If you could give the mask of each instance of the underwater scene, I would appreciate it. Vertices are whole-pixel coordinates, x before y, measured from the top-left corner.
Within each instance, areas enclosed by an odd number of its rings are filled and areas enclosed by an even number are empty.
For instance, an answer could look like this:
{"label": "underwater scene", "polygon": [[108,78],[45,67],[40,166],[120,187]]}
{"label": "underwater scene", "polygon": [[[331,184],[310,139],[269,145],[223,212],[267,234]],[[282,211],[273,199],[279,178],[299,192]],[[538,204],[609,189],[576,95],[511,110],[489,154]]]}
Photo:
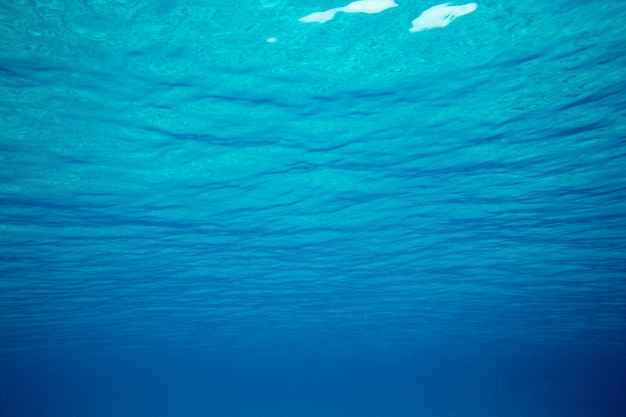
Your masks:
{"label": "underwater scene", "polygon": [[418,0],[2,0],[0,8],[0,417],[626,417],[626,3],[606,0],[495,0],[450,2]]}

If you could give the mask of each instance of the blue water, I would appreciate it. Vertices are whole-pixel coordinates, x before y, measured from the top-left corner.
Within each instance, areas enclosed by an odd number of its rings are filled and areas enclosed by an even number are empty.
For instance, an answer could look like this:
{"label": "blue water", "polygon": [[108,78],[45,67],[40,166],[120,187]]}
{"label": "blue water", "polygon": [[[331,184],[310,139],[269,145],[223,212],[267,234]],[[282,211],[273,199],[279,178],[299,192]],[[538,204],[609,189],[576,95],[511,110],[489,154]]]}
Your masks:
{"label": "blue water", "polygon": [[347,5],[348,1],[4,0],[0,9],[0,416],[13,417],[580,417],[626,416],[626,63],[626,8],[621,1],[479,1],[476,10],[439,28],[410,33],[411,21],[437,2],[398,0],[398,6],[377,14],[339,13],[328,23],[301,23],[301,16]]}

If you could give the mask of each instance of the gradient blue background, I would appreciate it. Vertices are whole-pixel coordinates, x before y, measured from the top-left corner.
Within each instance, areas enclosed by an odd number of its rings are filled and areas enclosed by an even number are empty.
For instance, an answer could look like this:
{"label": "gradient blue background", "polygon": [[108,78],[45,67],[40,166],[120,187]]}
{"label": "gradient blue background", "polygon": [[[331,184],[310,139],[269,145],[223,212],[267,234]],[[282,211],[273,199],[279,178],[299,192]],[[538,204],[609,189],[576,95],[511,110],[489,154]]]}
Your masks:
{"label": "gradient blue background", "polygon": [[322,416],[423,417],[624,416],[626,412],[626,33],[626,8],[620,1],[480,1],[477,10],[439,29],[410,34],[410,21],[437,2],[398,0],[400,6],[377,15],[341,14],[323,25],[298,23],[298,17],[346,4],[331,1],[3,1],[0,7],[0,415],[9,417],[86,416],[173,417]]}

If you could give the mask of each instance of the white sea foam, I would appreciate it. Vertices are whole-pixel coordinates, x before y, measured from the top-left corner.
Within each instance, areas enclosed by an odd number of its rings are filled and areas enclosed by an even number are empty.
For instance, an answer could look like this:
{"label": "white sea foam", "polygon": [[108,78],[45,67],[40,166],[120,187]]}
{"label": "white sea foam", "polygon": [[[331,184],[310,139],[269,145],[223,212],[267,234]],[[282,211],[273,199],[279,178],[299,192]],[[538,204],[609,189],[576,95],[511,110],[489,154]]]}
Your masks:
{"label": "white sea foam", "polygon": [[417,32],[433,28],[444,27],[446,26],[458,17],[468,14],[476,10],[478,4],[474,3],[470,3],[462,5],[450,5],[450,3],[444,3],[432,7],[423,12],[420,16],[412,21],[412,25],[411,32]]}
{"label": "white sea foam", "polygon": [[333,19],[338,12],[376,14],[391,8],[398,7],[394,0],[360,0],[358,1],[354,1],[343,7],[335,8],[320,12],[313,13],[298,19],[300,22],[309,23],[315,22],[319,23],[323,23]]}

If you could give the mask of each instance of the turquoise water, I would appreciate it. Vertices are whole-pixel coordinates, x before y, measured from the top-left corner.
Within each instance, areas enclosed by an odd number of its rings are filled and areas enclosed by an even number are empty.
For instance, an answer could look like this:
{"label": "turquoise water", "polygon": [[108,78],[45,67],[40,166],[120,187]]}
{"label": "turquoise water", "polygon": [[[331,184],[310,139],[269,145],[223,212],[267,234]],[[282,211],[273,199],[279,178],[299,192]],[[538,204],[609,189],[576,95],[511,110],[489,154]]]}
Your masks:
{"label": "turquoise water", "polygon": [[626,416],[626,257],[626,7],[618,1],[479,1],[476,10],[452,19],[447,26],[411,32],[411,22],[438,2],[399,0],[396,7],[370,14],[341,11],[326,23],[298,21],[310,14],[348,5],[348,1],[41,1],[4,0],[0,6],[0,412],[3,416],[235,416],[422,416],[427,417]]}

